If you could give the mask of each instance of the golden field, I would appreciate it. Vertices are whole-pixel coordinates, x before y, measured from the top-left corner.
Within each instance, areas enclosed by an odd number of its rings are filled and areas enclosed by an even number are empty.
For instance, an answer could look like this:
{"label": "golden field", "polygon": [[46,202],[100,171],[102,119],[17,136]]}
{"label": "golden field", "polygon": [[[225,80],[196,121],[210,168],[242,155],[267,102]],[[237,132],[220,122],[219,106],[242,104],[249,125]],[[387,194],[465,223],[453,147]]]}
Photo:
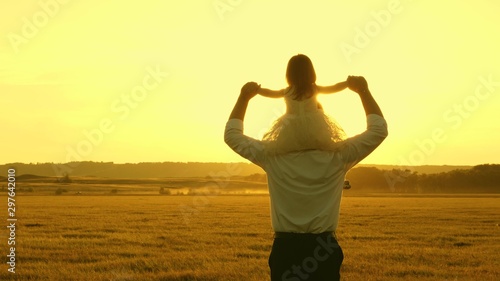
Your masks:
{"label": "golden field", "polygon": [[[11,274],[5,261],[0,267],[0,280],[229,280],[269,280],[267,261],[273,237],[269,213],[269,197],[264,195],[254,196],[176,196],[142,195],[90,196],[86,195],[34,196],[16,196],[16,274]],[[345,255],[341,280],[500,280],[500,200],[498,196],[458,197],[343,197],[339,229],[337,235]],[[0,248],[4,261],[8,252],[8,230],[4,229],[0,234]],[[0,199],[7,214],[7,198],[3,194]]]}

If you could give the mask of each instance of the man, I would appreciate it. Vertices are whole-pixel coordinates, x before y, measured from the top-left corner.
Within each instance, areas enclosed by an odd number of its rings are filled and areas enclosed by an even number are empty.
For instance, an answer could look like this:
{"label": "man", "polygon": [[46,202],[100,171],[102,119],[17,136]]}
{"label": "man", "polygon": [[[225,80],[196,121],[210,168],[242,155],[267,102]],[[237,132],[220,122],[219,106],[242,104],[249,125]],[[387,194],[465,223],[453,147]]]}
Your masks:
{"label": "man", "polygon": [[336,240],[335,233],[338,223],[342,190],[346,172],[371,153],[388,135],[387,124],[379,107],[369,90],[366,80],[362,77],[349,76],[347,81],[350,89],[358,93],[367,116],[367,128],[363,133],[347,139],[340,149],[333,151],[308,150],[278,155],[265,153],[263,142],[244,135],[243,130],[243,122],[249,101],[256,95],[260,86],[253,82],[245,84],[226,124],[225,133],[225,143],[238,154],[261,167],[267,173],[271,204],[271,221],[275,236],[269,260],[272,281],[283,280],[340,280],[340,269],[343,259],[343,252]]}

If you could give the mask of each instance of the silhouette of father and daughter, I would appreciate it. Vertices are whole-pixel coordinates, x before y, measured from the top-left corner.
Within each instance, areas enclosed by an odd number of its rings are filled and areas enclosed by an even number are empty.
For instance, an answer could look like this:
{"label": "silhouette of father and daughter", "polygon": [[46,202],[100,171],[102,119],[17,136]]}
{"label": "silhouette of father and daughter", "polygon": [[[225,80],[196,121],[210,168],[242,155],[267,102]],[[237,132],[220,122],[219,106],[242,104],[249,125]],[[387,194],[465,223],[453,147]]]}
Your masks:
{"label": "silhouette of father and daughter", "polygon": [[[269,259],[269,264],[272,280],[340,280],[340,269],[344,256],[335,234],[339,219],[341,198],[346,173],[354,166],[376,149],[388,135],[387,124],[379,107],[368,88],[366,80],[360,76],[349,76],[346,81],[330,86],[320,86],[316,84],[316,76],[312,62],[307,56],[299,54],[290,59],[286,72],[287,88],[280,90],[267,89],[254,82],[247,83],[243,86],[225,127],[224,140],[232,150],[261,167],[267,174],[270,199],[271,222],[275,236]],[[340,125],[332,118],[326,115],[316,98],[318,94],[327,94],[339,92],[347,88],[359,94],[366,116],[367,126],[365,131],[353,137],[347,137]],[[243,122],[249,102],[258,94],[271,98],[284,98],[287,108],[285,114],[278,118],[260,141],[245,135],[243,131]]]}

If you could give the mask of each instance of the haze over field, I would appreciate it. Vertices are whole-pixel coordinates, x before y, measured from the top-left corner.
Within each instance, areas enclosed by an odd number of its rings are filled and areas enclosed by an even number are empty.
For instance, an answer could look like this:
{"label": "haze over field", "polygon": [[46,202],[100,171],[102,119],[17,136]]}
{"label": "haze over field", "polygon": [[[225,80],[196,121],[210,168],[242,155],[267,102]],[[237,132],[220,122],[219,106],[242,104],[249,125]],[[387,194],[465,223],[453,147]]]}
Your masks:
{"label": "haze over field", "polygon": [[[55,163],[13,163],[4,165],[0,165],[0,176],[7,173],[8,168],[15,168],[18,175],[29,174],[41,176],[60,177],[66,174],[70,176],[83,176],[117,178],[151,178],[174,177],[215,177],[223,175],[226,176],[247,176],[253,174],[263,174],[264,172],[261,168],[255,165],[248,163],[175,163],[171,162],[157,163],[132,163],[120,164],[109,162],[105,163],[97,162],[74,162],[65,164]],[[412,172],[425,173],[429,174],[445,172],[457,169],[469,169],[473,167],[469,166],[429,166],[407,167],[384,165],[366,165],[366,167],[375,167],[382,170],[401,169],[411,169]],[[355,167],[362,167],[365,165],[359,165]]]}
{"label": "haze over field", "polygon": [[[500,118],[500,38],[498,34],[500,2],[484,0],[459,2],[450,0],[440,1],[381,0],[371,1],[267,1],[263,0],[243,1],[214,0],[198,1],[78,1],[43,0],[39,1],[10,1],[0,11],[0,78],[2,138],[0,148],[0,163],[94,161],[125,163],[176,161],[231,162],[243,160],[223,144],[222,133],[225,122],[242,85],[253,80],[265,87],[277,89],[286,87],[284,75],[288,59],[299,52],[308,55],[314,63],[320,85],[336,84],[351,74],[365,76],[388,121],[390,132],[386,142],[362,163],[401,165],[473,165],[499,162]],[[358,98],[348,90],[335,95],[319,97],[324,108],[342,124],[348,135],[355,135],[365,128],[364,114]],[[257,97],[251,102],[245,124],[247,133],[258,138],[284,110],[284,102]]]}
{"label": "haze over field", "polygon": [[[0,166],[0,178],[0,182],[6,182],[8,178],[1,176],[9,170],[15,169],[20,187],[18,191],[30,195],[60,195],[63,191],[69,194],[84,195],[135,194],[187,195],[220,194],[260,194],[268,192],[267,177],[257,165],[245,163],[157,163],[120,164],[87,162],[77,162],[63,165],[50,163],[40,164],[28,164],[16,163]],[[381,165],[375,166],[358,165],[345,175],[351,186],[344,195],[375,193],[416,194],[467,194],[472,195],[487,194],[491,195],[500,193],[500,165],[478,165],[473,167],[457,166],[430,166],[408,167]],[[2,191],[7,191],[6,185],[0,184]],[[54,174],[56,170],[64,174]]]}

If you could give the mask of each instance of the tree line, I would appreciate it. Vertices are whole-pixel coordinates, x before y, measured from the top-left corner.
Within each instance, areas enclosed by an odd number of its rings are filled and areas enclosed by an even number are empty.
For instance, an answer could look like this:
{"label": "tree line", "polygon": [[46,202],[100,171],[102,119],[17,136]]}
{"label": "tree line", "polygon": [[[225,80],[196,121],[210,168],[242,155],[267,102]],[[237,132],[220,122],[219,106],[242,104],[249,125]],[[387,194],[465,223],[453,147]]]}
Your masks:
{"label": "tree line", "polygon": [[458,169],[447,172],[432,174],[420,174],[407,170],[393,170],[385,173],[385,177],[391,189],[395,192],[441,193],[496,193],[500,192],[500,165],[496,164],[484,164],[475,166],[469,169]]}
{"label": "tree line", "polygon": [[383,192],[414,193],[495,193],[500,192],[500,165],[496,164],[484,164],[475,166],[469,169],[458,169],[446,172],[431,174],[420,174],[409,169],[404,169],[380,170],[376,168],[362,167],[353,169],[346,175],[354,188],[366,189]]}
{"label": "tree line", "polygon": [[[445,172],[428,174],[424,173],[420,174],[410,169],[400,169],[382,170],[375,167],[357,167],[350,170],[345,178],[349,181],[353,191],[376,192],[413,193],[500,193],[500,164],[484,164],[475,166],[469,169],[457,169]],[[246,180],[263,182],[267,181],[265,174],[253,174],[245,177]]]}

